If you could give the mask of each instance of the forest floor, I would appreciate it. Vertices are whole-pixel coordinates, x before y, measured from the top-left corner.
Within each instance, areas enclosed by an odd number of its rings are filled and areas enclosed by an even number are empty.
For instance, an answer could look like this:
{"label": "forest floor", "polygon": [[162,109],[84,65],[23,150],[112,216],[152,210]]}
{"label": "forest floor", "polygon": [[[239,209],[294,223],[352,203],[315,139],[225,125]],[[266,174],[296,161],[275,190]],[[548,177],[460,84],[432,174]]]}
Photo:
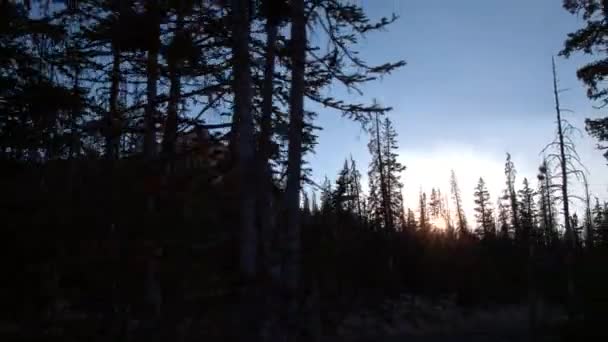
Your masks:
{"label": "forest floor", "polygon": [[[369,341],[390,342],[404,341],[425,342],[443,341],[450,342],[470,341],[474,342],[489,341],[495,342],[524,341],[529,339],[528,307],[524,304],[503,306],[497,305],[482,307],[462,307],[449,300],[433,301],[411,297],[406,297],[386,305],[380,310],[362,310],[348,314],[337,328],[338,341],[365,342]],[[559,325],[565,321],[566,315],[561,308],[539,303],[538,308],[538,334],[537,341],[559,341]]]}

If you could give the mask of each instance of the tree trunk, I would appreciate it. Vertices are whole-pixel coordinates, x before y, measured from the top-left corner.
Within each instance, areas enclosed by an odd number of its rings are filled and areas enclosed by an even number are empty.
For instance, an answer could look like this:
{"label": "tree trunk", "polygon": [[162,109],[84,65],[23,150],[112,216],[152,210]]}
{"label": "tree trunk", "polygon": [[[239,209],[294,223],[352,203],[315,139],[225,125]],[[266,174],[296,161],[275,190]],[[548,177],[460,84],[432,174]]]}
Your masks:
{"label": "tree trunk", "polygon": [[561,116],[561,112],[558,93],[556,70],[554,58],[552,58],[553,78],[553,86],[558,129],[558,133],[560,152],[560,163],[562,183],[561,186],[564,219],[565,223],[566,245],[567,288],[568,302],[568,318],[572,323],[575,313],[575,295],[574,272],[574,249],[575,237],[570,220],[569,207],[567,167]]}
{"label": "tree trunk", "polygon": [[528,274],[528,281],[529,319],[529,326],[530,340],[535,341],[536,337],[538,309],[538,303],[536,283],[536,277],[535,267],[536,263],[535,256],[535,245],[536,241],[533,237],[535,236],[530,229],[528,236],[528,268],[527,272]]}
{"label": "tree trunk", "polygon": [[384,163],[382,159],[382,153],[380,135],[380,127],[378,113],[376,113],[375,122],[376,120],[376,136],[377,146],[378,164],[380,179],[380,187],[383,205],[383,210],[382,210],[384,217],[385,229],[390,231],[391,227],[389,217],[389,205],[386,186],[387,186],[386,178],[384,172]]}
{"label": "tree trunk", "polygon": [[593,230],[592,217],[590,203],[590,196],[588,183],[586,177],[584,177],[585,197],[585,243],[587,249],[589,250],[593,248],[594,242],[594,235]]}
{"label": "tree trunk", "polygon": [[[167,118],[165,124],[163,138],[163,155],[166,157],[172,157],[175,153],[175,145],[177,136],[178,120],[178,110],[181,93],[181,78],[180,61],[170,57],[168,64],[170,83],[170,91],[168,103]],[[182,8],[178,9],[176,24],[176,35],[180,35],[183,28]]]}
{"label": "tree trunk", "polygon": [[551,246],[555,245],[556,236],[554,224],[553,209],[551,191],[551,182],[547,174],[545,177],[546,204],[547,208],[547,212],[548,224],[547,228],[548,232],[548,245]]}
{"label": "tree trunk", "polygon": [[392,158],[390,157],[391,151],[391,139],[389,133],[389,122],[387,118],[385,123],[386,145],[385,147],[386,151],[386,161],[387,161],[385,177],[386,181],[386,192],[387,202],[388,206],[386,210],[387,211],[389,227],[390,227],[389,232],[392,232],[394,228],[394,217],[392,207],[393,200],[392,199],[392,186],[391,182],[392,168],[391,162]]}
{"label": "tree trunk", "polygon": [[[72,160],[76,156],[77,158],[80,154],[80,138],[77,133],[77,121],[76,123],[78,112],[74,107],[70,112],[70,145],[68,159]],[[72,96],[76,97],[79,96],[78,94],[80,75],[80,69],[77,65],[74,72],[74,81],[72,91]]]}
{"label": "tree trunk", "polygon": [[120,78],[120,71],[121,57],[120,52],[115,46],[111,49],[113,54],[112,71],[110,77],[111,79],[109,101],[109,111],[107,115],[105,129],[105,152],[107,160],[114,160],[118,158],[118,155],[120,136],[119,124],[120,120],[120,115],[118,107],[118,101]]}
{"label": "tree trunk", "polygon": [[240,337],[247,341],[259,339],[259,332],[256,321],[255,308],[255,302],[256,296],[251,285],[256,274],[257,252],[257,233],[255,227],[255,196],[252,185],[253,181],[248,174],[248,170],[253,170],[255,166],[254,156],[255,152],[253,116],[251,111],[252,93],[252,80],[250,72],[249,39],[250,29],[249,0],[232,0],[232,25],[233,57],[234,116],[239,119],[236,127],[239,137],[238,141],[237,166],[240,184],[240,201],[239,205],[240,217],[240,255],[239,260],[240,270],[244,284],[242,293],[241,322],[247,324]]}
{"label": "tree trunk", "polygon": [[363,214],[361,206],[361,195],[359,190],[360,180],[358,175],[351,155],[351,167],[352,171],[351,171],[354,175],[353,183],[354,189],[354,194],[356,198],[356,202],[357,214],[359,218],[359,219],[363,218]]}
{"label": "tree trunk", "polygon": [[146,74],[147,72],[147,102],[144,115],[144,138],[143,151],[144,157],[148,160],[153,159],[156,154],[156,144],[155,127],[157,116],[156,110],[158,71],[158,56],[160,41],[160,15],[157,0],[150,0],[149,5],[148,12],[155,26],[155,35],[153,43],[149,48],[147,55]]}
{"label": "tree trunk", "polygon": [[262,91],[262,114],[259,141],[258,169],[260,181],[258,191],[258,204],[261,229],[262,251],[262,260],[267,271],[271,265],[269,264],[271,236],[274,230],[271,218],[272,214],[270,204],[272,200],[271,192],[272,184],[271,171],[269,167],[269,160],[271,156],[272,117],[273,109],[273,92],[274,70],[276,52],[277,26],[268,20],[266,24],[267,40],[265,63],[264,79]]}
{"label": "tree trunk", "polygon": [[304,0],[292,0],[291,9],[292,24],[291,28],[292,76],[290,94],[290,114],[287,177],[286,199],[287,213],[285,270],[284,277],[286,288],[289,298],[287,305],[287,318],[288,340],[292,341],[296,340],[297,322],[297,295],[300,279],[300,194],[301,178],[304,102],[306,38],[306,28],[304,8]]}
{"label": "tree trunk", "polygon": [[258,181],[257,196],[258,222],[260,230],[260,254],[262,270],[265,274],[263,278],[269,281],[263,289],[267,309],[264,321],[264,340],[271,340],[277,332],[276,327],[272,325],[277,321],[277,317],[279,313],[280,301],[276,288],[280,288],[280,270],[281,262],[278,248],[273,249],[272,243],[274,235],[277,234],[275,216],[278,211],[276,199],[273,195],[273,183],[269,162],[271,155],[272,120],[273,108],[273,87],[276,53],[276,43],[278,31],[278,27],[271,19],[267,19],[266,26],[267,39],[266,44],[264,78],[262,89],[262,114],[258,142],[259,146],[257,162]]}

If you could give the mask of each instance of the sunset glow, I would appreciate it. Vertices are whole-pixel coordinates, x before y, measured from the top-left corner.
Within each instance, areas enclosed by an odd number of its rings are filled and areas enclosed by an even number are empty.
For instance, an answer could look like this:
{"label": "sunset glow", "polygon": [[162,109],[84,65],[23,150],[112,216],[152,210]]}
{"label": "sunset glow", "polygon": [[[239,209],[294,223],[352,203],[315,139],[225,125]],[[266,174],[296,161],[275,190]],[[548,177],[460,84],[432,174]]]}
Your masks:
{"label": "sunset glow", "polygon": [[[490,156],[483,153],[470,146],[445,146],[434,147],[431,153],[421,154],[405,150],[400,153],[400,161],[408,167],[403,175],[406,207],[418,210],[419,206],[419,191],[427,192],[427,202],[432,188],[439,188],[443,197],[449,200],[450,210],[453,206],[449,180],[451,168],[455,171],[463,202],[463,206],[468,219],[472,223],[474,218],[473,205],[473,190],[481,176],[482,176],[491,195],[492,204],[495,204],[498,197],[504,187],[504,161],[500,160],[503,155]],[[438,228],[446,225],[443,219],[432,220]]]}

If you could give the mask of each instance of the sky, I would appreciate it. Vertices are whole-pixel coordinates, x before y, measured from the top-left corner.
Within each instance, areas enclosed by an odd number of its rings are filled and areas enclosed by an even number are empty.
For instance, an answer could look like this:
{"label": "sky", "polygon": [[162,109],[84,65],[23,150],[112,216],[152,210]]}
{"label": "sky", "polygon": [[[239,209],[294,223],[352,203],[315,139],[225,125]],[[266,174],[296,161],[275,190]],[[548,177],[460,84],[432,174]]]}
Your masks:
{"label": "sky", "polygon": [[[389,115],[398,133],[400,161],[408,168],[402,175],[407,207],[416,210],[419,191],[430,192],[431,187],[440,187],[447,193],[450,170],[455,170],[468,216],[472,219],[473,189],[480,177],[484,177],[494,202],[504,187],[504,171],[505,155],[509,152],[518,172],[517,187],[526,176],[535,187],[541,149],[555,138],[555,114],[552,84],[551,57],[558,54],[568,33],[582,26],[582,19],[565,11],[560,0],[459,0],[352,0],[362,5],[372,19],[396,13],[400,18],[386,30],[367,36],[359,45],[360,55],[372,64],[405,59],[406,66],[381,80],[364,86],[364,96],[349,94],[339,87],[328,89],[327,93],[335,97],[368,101],[376,98],[381,104],[395,108]],[[595,147],[597,142],[584,132],[584,118],[602,116],[585,95],[585,89],[576,76],[576,69],[591,59],[587,56],[578,55],[567,59],[556,57],[560,88],[567,89],[559,95],[562,107],[573,111],[562,114],[583,133],[574,136],[581,159],[589,171],[588,179],[592,196],[608,200],[608,175],[606,161]],[[308,157],[316,181],[321,182],[325,175],[334,180],[346,157],[352,154],[362,172],[366,175],[370,159],[367,147],[368,136],[359,126],[329,109],[310,107],[319,110],[317,125],[321,126],[316,154]],[[582,194],[582,186],[573,180],[575,194]]]}

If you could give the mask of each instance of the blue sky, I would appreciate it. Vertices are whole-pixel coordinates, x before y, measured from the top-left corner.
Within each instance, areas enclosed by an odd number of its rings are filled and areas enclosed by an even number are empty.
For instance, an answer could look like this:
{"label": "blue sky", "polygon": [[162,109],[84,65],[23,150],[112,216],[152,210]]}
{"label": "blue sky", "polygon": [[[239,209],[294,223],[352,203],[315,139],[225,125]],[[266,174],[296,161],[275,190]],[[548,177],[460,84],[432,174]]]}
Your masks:
{"label": "blue sky", "polygon": [[[337,87],[327,90],[332,96],[371,101],[374,97],[383,104],[395,108],[390,114],[399,135],[400,159],[408,167],[403,176],[407,204],[413,207],[419,190],[429,191],[433,185],[446,190],[450,169],[455,168],[465,200],[465,208],[471,213],[473,187],[480,176],[486,179],[494,199],[504,184],[503,168],[506,151],[511,153],[519,174],[518,183],[526,176],[536,185],[536,173],[542,148],[553,139],[555,131],[555,115],[552,91],[551,56],[558,53],[567,34],[582,26],[582,20],[563,10],[559,0],[458,0],[358,0],[373,19],[396,12],[400,19],[385,31],[368,36],[359,46],[362,56],[372,63],[405,59],[409,65],[378,82],[365,86],[363,99]],[[578,150],[582,160],[590,171],[589,181],[593,195],[607,200],[608,182],[606,161],[595,147],[596,141],[584,134],[584,118],[601,115],[585,96],[585,90],[576,77],[576,69],[589,58],[584,56],[576,56],[568,60],[557,58],[560,87],[570,89],[561,94],[562,107],[575,111],[564,116],[583,131],[583,136],[576,139]],[[315,180],[320,180],[326,175],[333,179],[347,156],[352,154],[363,172],[367,172],[369,157],[366,146],[368,138],[358,125],[329,110],[321,109],[317,124],[322,127],[316,154],[308,158],[314,171]],[[574,185],[576,192],[582,188]]]}

